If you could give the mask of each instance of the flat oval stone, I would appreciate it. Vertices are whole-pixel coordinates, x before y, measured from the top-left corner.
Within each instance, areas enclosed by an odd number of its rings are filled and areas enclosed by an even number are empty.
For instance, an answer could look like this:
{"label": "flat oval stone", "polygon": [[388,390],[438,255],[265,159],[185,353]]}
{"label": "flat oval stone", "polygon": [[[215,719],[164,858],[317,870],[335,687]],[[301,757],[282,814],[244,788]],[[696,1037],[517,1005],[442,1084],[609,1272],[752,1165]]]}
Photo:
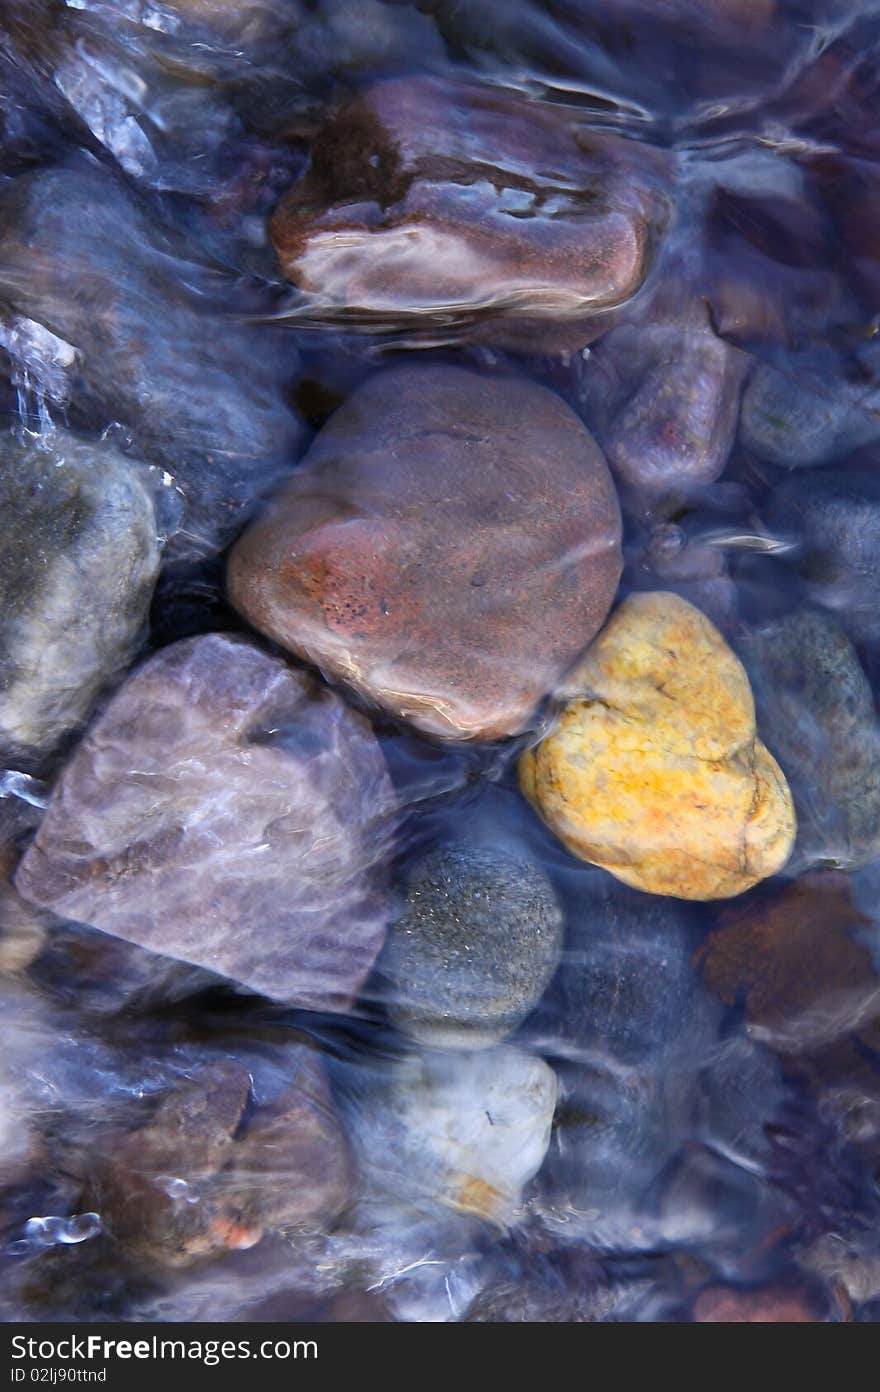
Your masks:
{"label": "flat oval stone", "polygon": [[380,749],[366,721],[332,693],[246,642],[216,634],[182,641],[161,651],[130,677],[86,736],[62,774],[42,823],[19,868],[15,885],[27,900],[155,951],[221,973],[256,991],[314,1009],[346,1010],[371,968],[385,935],[384,905],[371,880],[388,853],[391,788]]}
{"label": "flat oval stone", "polygon": [[631,298],[647,273],[654,241],[669,214],[662,190],[666,168],[659,152],[578,125],[569,113],[490,86],[419,76],[382,82],[347,103],[315,143],[309,173],[283,198],[269,226],[284,274],[305,291],[314,314],[342,311],[394,320],[481,321],[482,331],[527,342],[527,324],[546,348],[580,346],[590,335],[584,321]]}
{"label": "flat oval stone", "polygon": [[392,928],[379,966],[392,986],[387,1009],[395,1021],[409,1034],[436,1047],[477,1047],[495,1042],[514,1030],[536,1005],[558,965],[563,939],[563,916],[552,885],[537,865],[495,847],[453,843],[436,849],[416,863],[408,874],[402,910]]}
{"label": "flat oval stone", "polygon": [[573,853],[604,868],[633,887],[687,899],[706,900],[736,895],[784,867],[795,837],[795,816],[789,789],[776,761],[757,737],[752,693],[743,667],[718,632],[700,611],[673,593],[632,594],[622,602],[567,684],[578,693],[563,709],[558,724],[536,748],[525,753],[520,764],[522,788],[548,824]]}
{"label": "flat oval stone", "polygon": [[4,521],[0,542],[0,758],[18,763],[40,763],[90,712],[104,684],[131,662],[143,637],[161,554],[159,526],[149,483],[134,463],[105,442],[91,444],[58,430],[47,448],[18,445],[11,436],[0,444],[0,508]]}
{"label": "flat oval stone", "polygon": [[482,376],[459,368],[407,366],[376,375],[354,394],[320,432],[297,473],[237,543],[230,557],[227,588],[233,604],[256,628],[385,710],[430,734],[453,739],[496,739],[526,728],[540,702],[594,635],[612,603],[621,568],[619,507],[607,466],[591,435],[556,395],[526,380]]}

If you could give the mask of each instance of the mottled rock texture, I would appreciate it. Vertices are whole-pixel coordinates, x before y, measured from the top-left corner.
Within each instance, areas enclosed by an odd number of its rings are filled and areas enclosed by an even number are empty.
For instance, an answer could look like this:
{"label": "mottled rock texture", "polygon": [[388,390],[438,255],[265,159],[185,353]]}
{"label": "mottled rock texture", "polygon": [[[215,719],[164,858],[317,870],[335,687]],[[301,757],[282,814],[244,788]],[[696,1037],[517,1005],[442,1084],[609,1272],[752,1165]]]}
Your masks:
{"label": "mottled rock texture", "polygon": [[104,684],[130,663],[143,637],[161,552],[157,519],[149,483],[128,460],[108,443],[89,444],[59,430],[46,448],[18,445],[11,436],[0,444],[0,508],[4,521],[0,545],[0,758],[19,764],[40,763],[89,713]]}
{"label": "mottled rock texture", "polygon": [[219,972],[256,991],[314,1008],[346,1009],[371,967],[384,937],[384,906],[371,887],[371,872],[387,855],[391,792],[381,752],[366,722],[326,689],[244,641],[218,634],[182,641],[158,653],[127,681],[86,736],[62,775],[43,822],[15,880],[26,899],[164,954]]}
{"label": "mottled rock texture", "polygon": [[563,939],[563,917],[554,889],[538,865],[491,846],[451,844],[428,853],[408,873],[401,910],[392,927],[379,966],[390,982],[389,1014],[412,1036],[439,1047],[474,1047],[495,1042],[516,1028],[538,1003],[558,964]]}
{"label": "mottled rock texture", "polygon": [[148,1114],[141,1124],[100,1137],[95,1156],[85,1157],[92,1169],[81,1201],[101,1212],[106,1232],[139,1256],[162,1264],[184,1263],[220,1250],[250,1247],[269,1231],[294,1232],[330,1223],[347,1201],[350,1181],[348,1148],[335,1115],[320,1057],[304,1046],[290,1053],[291,1085],[266,1107],[254,1101],[247,1068],[230,1060],[207,1065],[180,1081],[158,1099],[144,1098],[134,1107]]}
{"label": "mottled rock texture", "polygon": [[847,636],[830,616],[812,608],[800,608],[747,634],[739,645],[752,682],[761,728],[779,760],[793,793],[798,821],[797,859],[807,864],[825,862],[846,868],[863,865],[880,852],[880,735],[870,683]]}
{"label": "mottled rock texture", "polygon": [[520,761],[522,788],[552,829],[575,855],[608,869],[626,883],[650,892],[700,900],[734,896],[782,868],[791,852],[796,819],[784,775],[756,734],[754,703],[744,668],[704,614],[676,595],[658,592],[631,595],[620,605],[567,684],[577,694],[563,709],[556,727]]}
{"label": "mottled rock texture", "polygon": [[609,611],[620,574],[620,513],[603,455],[577,418],[553,393],[521,379],[484,377],[459,368],[406,366],[375,376],[354,394],[321,431],[296,474],[238,542],[230,557],[228,587],[233,604],[255,627],[388,711],[428,733],[452,739],[492,739],[516,733],[527,725],[540,701],[593,636]]}
{"label": "mottled rock texture", "polygon": [[704,314],[657,321],[657,316],[645,316],[649,322],[623,323],[605,336],[592,352],[584,380],[583,397],[585,420],[595,431],[617,480],[634,508],[653,508],[667,499],[680,499],[692,488],[714,481],[723,472],[735,438],[739,412],[740,390],[748,359],[726,343],[712,331]]}
{"label": "mottled rock texture", "polygon": [[478,322],[480,332],[527,345],[537,334],[543,347],[574,347],[596,333],[589,319],[633,296],[647,273],[653,241],[665,223],[667,210],[661,190],[663,167],[659,154],[576,124],[567,114],[500,88],[419,76],[380,83],[347,103],[314,145],[309,173],[281,200],[270,229],[283,272],[308,294],[316,312],[347,311],[390,319]]}
{"label": "mottled rock texture", "polygon": [[523,1186],[538,1172],[546,1153],[557,1095],[556,1075],[546,1062],[507,1045],[477,1052],[431,1053],[399,1059],[356,1121],[359,1143],[367,1165],[378,1184],[409,1204],[448,1208],[504,1225],[520,1204]]}
{"label": "mottled rock texture", "polygon": [[772,535],[793,547],[785,559],[797,569],[810,599],[833,612],[840,623],[857,642],[876,643],[880,635],[880,473],[875,462],[868,461],[789,475],[776,485],[765,512],[765,520]]}

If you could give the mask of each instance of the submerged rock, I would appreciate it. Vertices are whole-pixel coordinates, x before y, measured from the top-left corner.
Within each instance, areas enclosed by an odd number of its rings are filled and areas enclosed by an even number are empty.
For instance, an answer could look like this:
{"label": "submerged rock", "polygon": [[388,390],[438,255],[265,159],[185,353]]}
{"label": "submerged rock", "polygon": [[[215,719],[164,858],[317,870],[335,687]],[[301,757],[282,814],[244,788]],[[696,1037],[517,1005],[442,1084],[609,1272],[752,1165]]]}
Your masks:
{"label": "submerged rock", "polygon": [[797,859],[807,863],[830,862],[843,867],[860,866],[880,854],[880,733],[870,684],[846,635],[827,614],[803,607],[747,634],[739,645],[753,685],[761,728],[778,758],[791,788],[798,817]]}
{"label": "submerged rock", "polygon": [[387,856],[391,790],[381,752],[366,722],[326,689],[244,641],[219,634],[173,644],[156,655],[127,681],[81,743],[60,779],[43,822],[17,873],[16,886],[31,901],[155,951],[226,975],[256,991],[318,1009],[346,1009],[371,968],[384,936],[384,908],[372,885],[372,872]]}
{"label": "submerged rock", "polygon": [[539,703],[597,631],[612,601],[620,573],[620,512],[607,466],[592,438],[559,397],[525,380],[488,377],[451,367],[401,367],[375,376],[356,392],[321,431],[297,473],[233,548],[227,584],[233,604],[255,627],[388,711],[430,734],[457,739],[493,739],[517,733],[527,725]]}
{"label": "submerged rock", "polygon": [[19,764],[39,763],[88,715],[104,685],[131,662],[144,635],[149,606],[160,563],[159,525],[148,480],[109,443],[89,444],[61,431],[54,433],[50,447],[20,446],[10,437],[0,444],[0,509],[5,520],[0,546],[0,758]]}
{"label": "submerged rock", "polygon": [[[50,402],[72,403],[72,409],[102,427],[118,421],[133,432],[138,454],[168,471],[186,499],[187,510],[173,542],[175,551],[200,553],[228,540],[259,493],[288,467],[300,435],[299,423],[283,397],[285,384],[297,361],[279,350],[274,332],[242,322],[249,308],[226,277],[190,260],[116,180],[95,167],[48,168],[18,178],[0,199],[0,291],[10,307],[3,342],[10,343],[19,366]],[[51,354],[40,348],[40,334],[54,345]]]}
{"label": "submerged rock", "polygon": [[739,1288],[735,1286],[707,1286],[694,1301],[692,1316],[693,1322],[773,1322],[825,1322],[826,1318],[812,1293],[803,1288],[782,1286],[763,1286],[755,1288]]}
{"label": "submerged rock", "polygon": [[765,517],[772,534],[793,546],[792,558],[811,600],[833,611],[844,628],[858,642],[875,643],[880,636],[880,472],[873,462],[816,470],[782,479],[775,487]]}
{"label": "submerged rock", "polygon": [[100,1137],[96,1155],[79,1157],[91,1170],[82,1202],[100,1210],[106,1233],[132,1252],[161,1264],[186,1262],[220,1250],[253,1247],[267,1231],[291,1232],[318,1227],[332,1220],[347,1201],[350,1177],[347,1146],[335,1115],[320,1059],[310,1048],[292,1050],[289,1065],[294,1078],[286,1092],[265,1107],[254,1102],[248,1068],[231,1060],[207,1065],[172,1087],[160,1100],[145,1098],[137,1105],[149,1115],[142,1125]]}
{"label": "submerged rock", "polygon": [[751,1034],[784,1055],[818,1055],[823,1048],[849,1035],[862,1039],[863,1052],[877,1040],[880,1015],[880,983],[869,946],[862,940],[872,924],[851,899],[848,879],[840,873],[808,874],[769,897],[728,908],[718,928],[708,936],[696,956],[708,986],[725,1004],[742,1006]]}
{"label": "submerged rock", "polygon": [[590,319],[632,297],[646,276],[654,239],[667,221],[661,154],[608,134],[580,127],[563,111],[490,86],[418,76],[381,83],[348,102],[315,143],[308,173],[282,200],[272,219],[271,232],[284,274],[306,292],[313,314],[345,312],[436,328],[454,322],[532,348],[537,337],[543,347],[577,347],[597,332]]}
{"label": "submerged rock", "polygon": [[512,1032],[538,1003],[558,964],[563,938],[563,918],[553,887],[537,865],[493,846],[451,844],[427,854],[408,872],[403,907],[391,930],[379,967],[390,981],[388,1008],[393,1019],[413,1037],[438,1047],[476,1047],[494,1042]]}
{"label": "submerged rock", "polygon": [[752,374],[743,395],[740,425],[742,442],[761,458],[775,464],[796,468],[813,467],[825,464],[880,438],[880,394],[876,387],[852,385],[833,375],[836,363],[824,371],[795,363],[787,371],[769,363],[759,363]]}
{"label": "submerged rock", "polygon": [[409,1056],[397,1061],[355,1120],[359,1146],[374,1185],[411,1205],[445,1208],[503,1225],[509,1222],[520,1205],[523,1187],[538,1172],[546,1153],[557,1095],[555,1072],[541,1059],[506,1045],[477,1052],[433,1053]]}
{"label": "submerged rock", "polygon": [[795,815],[784,775],[756,733],[754,702],[744,669],[715,628],[700,611],[672,593],[634,594],[623,601],[566,685],[574,694],[546,739],[523,756],[520,767],[522,788],[553,831],[575,855],[604,867],[626,883],[650,892],[700,900],[734,896],[784,867],[795,837]]}
{"label": "submerged rock", "polygon": [[586,419],[595,431],[614,474],[634,508],[655,508],[664,502],[679,505],[690,489],[716,480],[725,468],[736,434],[741,386],[748,360],[713,332],[703,314],[664,322],[624,323],[607,334],[591,353],[582,387]]}

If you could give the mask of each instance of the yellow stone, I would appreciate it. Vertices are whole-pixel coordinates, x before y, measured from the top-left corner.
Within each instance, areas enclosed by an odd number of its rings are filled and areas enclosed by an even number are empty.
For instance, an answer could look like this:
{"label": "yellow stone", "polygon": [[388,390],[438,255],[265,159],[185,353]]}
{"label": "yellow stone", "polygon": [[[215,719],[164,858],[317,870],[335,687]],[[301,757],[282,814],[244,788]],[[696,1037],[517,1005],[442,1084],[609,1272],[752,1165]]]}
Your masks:
{"label": "yellow stone", "polygon": [[634,593],[621,603],[565,685],[571,696],[552,732],[520,761],[521,787],[548,825],[576,856],[605,868],[624,882],[647,892],[703,901],[737,895],[781,869],[790,855],[797,827],[791,795],[782,770],[757,736],[753,696],[744,669],[717,629],[700,611],[674,593]]}

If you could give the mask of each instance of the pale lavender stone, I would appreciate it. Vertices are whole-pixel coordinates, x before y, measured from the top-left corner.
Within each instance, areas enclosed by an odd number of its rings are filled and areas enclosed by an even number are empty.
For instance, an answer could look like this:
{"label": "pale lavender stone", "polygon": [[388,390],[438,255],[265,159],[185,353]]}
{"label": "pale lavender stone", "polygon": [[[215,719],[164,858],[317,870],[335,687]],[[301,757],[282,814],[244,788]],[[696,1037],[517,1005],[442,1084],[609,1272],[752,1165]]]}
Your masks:
{"label": "pale lavender stone", "polygon": [[243,640],[224,635],[207,635],[179,642],[157,654],[127,681],[89,732],[62,774],[44,820],[18,871],[15,884],[27,900],[155,951],[219,972],[258,992],[310,1008],[344,1011],[358,992],[383,942],[386,908],[378,881],[390,847],[392,791],[381,751],[366,720],[310,677]]}

